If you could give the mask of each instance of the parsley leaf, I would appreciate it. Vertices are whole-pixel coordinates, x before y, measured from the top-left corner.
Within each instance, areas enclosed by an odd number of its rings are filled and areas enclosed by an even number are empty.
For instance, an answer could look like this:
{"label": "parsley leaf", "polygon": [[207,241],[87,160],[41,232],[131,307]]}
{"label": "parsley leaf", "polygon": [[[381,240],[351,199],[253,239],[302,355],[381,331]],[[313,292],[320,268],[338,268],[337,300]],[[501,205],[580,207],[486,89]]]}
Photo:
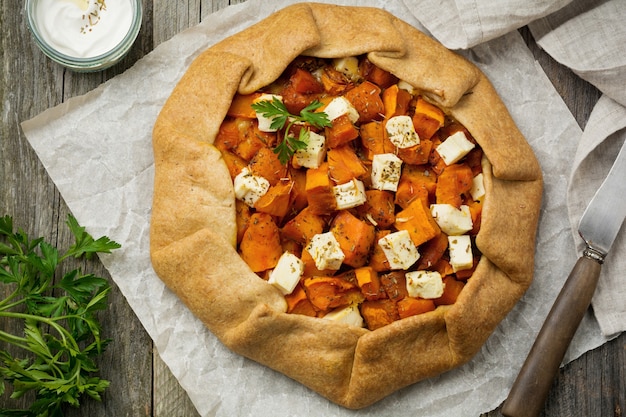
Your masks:
{"label": "parsley leaf", "polygon": [[275,147],[274,150],[282,164],[286,164],[296,151],[300,149],[306,149],[308,142],[309,135],[309,131],[305,129],[301,129],[299,132],[299,136],[297,139],[293,136],[289,136]]}
{"label": "parsley leaf", "polygon": [[300,115],[291,115],[282,101],[275,96],[271,100],[263,100],[253,104],[252,107],[255,111],[263,116],[272,120],[270,127],[279,131],[283,131],[283,139],[274,149],[281,163],[285,165],[297,150],[306,148],[308,141],[310,129],[301,128],[298,138],[290,134],[291,128],[294,124],[307,124],[319,129],[332,126],[326,112],[315,112],[323,105],[320,101],[316,100],[301,110]]}
{"label": "parsley leaf", "polygon": [[79,225],[75,218],[69,216],[67,223],[76,240],[74,245],[72,245],[68,251],[67,256],[79,257],[85,255],[89,259],[93,253],[110,253],[111,250],[121,247],[118,243],[111,241],[108,237],[104,236],[95,241],[88,233],[85,232],[85,228]]}
{"label": "parsley leaf", "polygon": [[329,119],[327,114],[324,112],[316,112],[316,110],[323,106],[322,102],[315,100],[301,111],[301,116],[302,120],[309,123],[314,126],[318,128],[329,127],[332,125]]}
{"label": "parsley leaf", "polygon": [[63,254],[42,238],[32,239],[22,230],[14,231],[12,220],[9,216],[0,218],[0,282],[11,287],[13,291],[4,299],[0,301],[0,317],[6,320],[15,320],[23,324],[23,334],[12,334],[0,329],[0,341],[23,351],[20,357],[13,356],[6,350],[0,348],[0,396],[4,393],[7,383],[13,385],[12,398],[19,398],[31,390],[36,393],[35,400],[28,410],[12,410],[0,408],[0,416],[63,416],[62,405],[78,406],[83,393],[97,400],[101,399],[100,394],[108,387],[109,382],[99,377],[95,358],[103,353],[110,340],[101,338],[101,328],[96,316],[97,312],[106,308],[110,286],[106,279],[82,273],[80,269],[68,271],[56,285],[53,280],[59,273],[59,267],[68,257],[87,258],[96,253],[107,253],[121,246],[105,236],[95,240],[70,214],[66,223],[75,238],[75,243]]}

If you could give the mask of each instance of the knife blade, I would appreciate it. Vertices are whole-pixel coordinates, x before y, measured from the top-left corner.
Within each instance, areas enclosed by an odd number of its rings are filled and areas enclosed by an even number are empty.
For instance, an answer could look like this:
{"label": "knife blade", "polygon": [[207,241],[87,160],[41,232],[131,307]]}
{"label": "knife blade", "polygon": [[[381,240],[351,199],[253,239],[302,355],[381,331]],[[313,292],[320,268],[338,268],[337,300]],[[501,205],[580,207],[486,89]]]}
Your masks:
{"label": "knife blade", "polygon": [[502,414],[507,417],[537,417],[545,403],[553,381],[569,345],[590,303],[597,284],[602,265],[626,217],[626,141],[622,146],[615,161],[603,183],[597,191],[584,212],[579,223],[578,231],[586,246],[583,255],[577,261],[555,301],[523,365],[502,408]]}
{"label": "knife blade", "polygon": [[583,214],[579,223],[578,231],[588,247],[603,261],[609,251],[626,216],[626,141],[620,151],[609,173]]}

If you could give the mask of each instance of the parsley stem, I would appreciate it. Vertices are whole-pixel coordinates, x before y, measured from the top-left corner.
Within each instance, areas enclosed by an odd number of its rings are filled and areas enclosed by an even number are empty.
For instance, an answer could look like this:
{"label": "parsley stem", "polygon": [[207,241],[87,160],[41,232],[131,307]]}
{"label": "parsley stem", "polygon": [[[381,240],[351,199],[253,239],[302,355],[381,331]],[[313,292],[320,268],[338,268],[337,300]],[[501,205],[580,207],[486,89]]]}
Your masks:
{"label": "parsley stem", "polygon": [[40,316],[22,313],[4,311],[0,311],[0,317],[16,318],[21,319],[38,321],[48,325],[56,330],[61,337],[65,346],[68,346],[68,338],[72,343],[70,348],[80,352],[80,349],[76,342],[70,333],[64,328],[57,323],[58,320],[69,318],[81,318],[75,315],[70,315],[59,317],[52,319]]}
{"label": "parsley stem", "polygon": [[3,312],[20,305],[24,303],[26,301],[23,299],[20,300],[6,306],[0,306],[0,312]]}
{"label": "parsley stem", "polygon": [[[45,362],[55,374],[57,378],[63,378],[63,371],[58,367],[67,365],[68,362],[60,360],[60,356],[65,353],[61,350],[54,355],[49,351],[35,351],[28,343],[28,339],[19,337],[3,331],[0,331],[0,339],[10,343],[28,352],[30,352],[45,360]],[[20,313],[0,312],[0,316],[13,318],[36,319],[42,319],[41,317]],[[69,334],[64,328],[48,320],[38,320],[45,323],[56,329],[61,336],[65,345],[67,346],[67,340],[64,333]],[[80,351],[79,347],[74,342],[73,345],[70,349],[74,348],[78,351]],[[77,376],[71,376],[71,379],[77,379]],[[78,372],[80,372],[80,367],[78,367]]]}
{"label": "parsley stem", "polygon": [[26,343],[26,339],[14,335],[0,330],[0,340],[2,340],[6,342],[14,344],[16,346],[26,350],[30,350],[28,346],[24,343]]}
{"label": "parsley stem", "polygon": [[19,295],[19,292],[20,291],[16,290],[6,298],[0,301],[0,311],[5,310],[7,310],[23,303],[25,299],[22,299],[18,301],[11,304],[6,304],[10,301]]}

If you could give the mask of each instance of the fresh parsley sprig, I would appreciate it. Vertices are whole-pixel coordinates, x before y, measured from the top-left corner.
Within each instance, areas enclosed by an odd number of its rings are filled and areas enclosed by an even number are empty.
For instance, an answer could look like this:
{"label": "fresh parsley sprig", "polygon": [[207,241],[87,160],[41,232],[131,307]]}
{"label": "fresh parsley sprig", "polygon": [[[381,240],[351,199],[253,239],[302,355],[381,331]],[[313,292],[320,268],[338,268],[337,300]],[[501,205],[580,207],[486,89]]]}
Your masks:
{"label": "fresh parsley sprig", "polygon": [[310,131],[307,129],[301,129],[298,138],[289,134],[292,126],[297,123],[306,123],[319,129],[331,126],[331,123],[326,112],[316,112],[323,104],[317,99],[300,111],[300,115],[294,115],[290,113],[282,101],[276,97],[271,100],[265,100],[252,104],[252,108],[257,112],[266,117],[272,120],[270,127],[279,131],[283,131],[283,138],[274,149],[281,163],[286,164],[296,151],[300,149],[305,149],[307,145]]}
{"label": "fresh parsley sprig", "polygon": [[[97,400],[101,399],[100,395],[108,386],[110,382],[97,376],[98,368],[95,362],[96,357],[103,353],[110,340],[101,338],[101,328],[96,316],[97,312],[106,308],[108,294],[111,288],[106,279],[83,273],[79,268],[66,273],[55,283],[55,278],[63,261],[69,258],[88,258],[97,253],[109,253],[121,245],[104,236],[96,240],[79,225],[74,217],[70,215],[66,223],[75,238],[74,244],[63,254],[42,238],[31,239],[23,230],[14,231],[12,218],[8,216],[0,218],[0,283],[9,286],[12,290],[8,296],[0,301],[0,319],[19,321],[23,326],[23,334],[13,334],[0,329],[0,395],[4,394],[6,382],[13,386],[12,398],[19,398],[31,390],[36,393],[35,400],[28,410],[16,410],[0,409],[0,415],[59,417],[63,415],[61,407],[64,403],[78,407],[80,397],[84,394]],[[24,356],[13,356],[5,349],[9,344],[19,349]]]}

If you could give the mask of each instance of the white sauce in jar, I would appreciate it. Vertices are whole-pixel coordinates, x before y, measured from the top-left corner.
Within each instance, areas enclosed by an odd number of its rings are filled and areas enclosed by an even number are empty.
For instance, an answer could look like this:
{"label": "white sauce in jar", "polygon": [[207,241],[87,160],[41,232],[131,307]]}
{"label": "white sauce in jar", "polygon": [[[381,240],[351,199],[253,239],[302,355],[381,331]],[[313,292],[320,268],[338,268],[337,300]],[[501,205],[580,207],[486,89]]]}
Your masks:
{"label": "white sauce in jar", "polygon": [[44,40],[53,48],[66,55],[78,58],[88,58],[100,55],[109,51],[119,44],[129,31],[133,18],[133,9],[130,0],[38,0],[35,16],[40,33]]}

